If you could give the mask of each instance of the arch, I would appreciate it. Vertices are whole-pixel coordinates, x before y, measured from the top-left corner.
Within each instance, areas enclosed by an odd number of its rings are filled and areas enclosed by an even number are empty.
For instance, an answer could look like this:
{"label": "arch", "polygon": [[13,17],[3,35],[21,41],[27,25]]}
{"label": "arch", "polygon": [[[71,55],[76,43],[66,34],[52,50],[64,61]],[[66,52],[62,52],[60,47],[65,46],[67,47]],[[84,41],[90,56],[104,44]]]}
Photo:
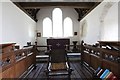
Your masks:
{"label": "arch", "polygon": [[[73,23],[71,18],[70,17],[66,17],[64,20],[64,37],[69,37],[73,36]],[[69,29],[69,30],[68,31],[68,29]]]}
{"label": "arch", "polygon": [[44,18],[43,23],[43,37],[51,37],[52,35],[52,22],[50,18],[49,17],[45,17],[47,18]]}
{"label": "arch", "polygon": [[62,10],[59,8],[55,8],[52,13],[53,25],[53,37],[62,37],[63,33],[62,32]]}

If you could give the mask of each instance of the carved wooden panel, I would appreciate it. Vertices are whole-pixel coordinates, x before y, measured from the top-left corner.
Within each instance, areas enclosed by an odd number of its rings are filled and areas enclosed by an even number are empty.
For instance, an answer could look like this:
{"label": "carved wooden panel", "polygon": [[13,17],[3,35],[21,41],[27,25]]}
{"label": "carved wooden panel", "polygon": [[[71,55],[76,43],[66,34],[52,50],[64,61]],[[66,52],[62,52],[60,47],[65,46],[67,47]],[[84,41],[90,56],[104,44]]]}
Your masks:
{"label": "carved wooden panel", "polygon": [[86,63],[90,64],[90,54],[86,53],[83,54],[83,59]]}
{"label": "carved wooden panel", "polygon": [[15,68],[16,78],[18,78],[25,70],[25,65],[26,67],[25,63],[26,65],[25,60],[26,59],[23,59],[19,61],[15,64]]}
{"label": "carved wooden panel", "polygon": [[119,73],[119,68],[120,66],[117,64],[113,62],[106,60],[103,59],[102,63],[102,67],[106,69],[106,68],[110,70],[115,74],[118,76],[120,76]]}
{"label": "carved wooden panel", "polygon": [[100,65],[101,67],[101,62],[100,57],[99,57],[95,55],[91,54],[91,61],[90,59],[91,63],[90,61],[91,64],[90,65],[96,70]]}

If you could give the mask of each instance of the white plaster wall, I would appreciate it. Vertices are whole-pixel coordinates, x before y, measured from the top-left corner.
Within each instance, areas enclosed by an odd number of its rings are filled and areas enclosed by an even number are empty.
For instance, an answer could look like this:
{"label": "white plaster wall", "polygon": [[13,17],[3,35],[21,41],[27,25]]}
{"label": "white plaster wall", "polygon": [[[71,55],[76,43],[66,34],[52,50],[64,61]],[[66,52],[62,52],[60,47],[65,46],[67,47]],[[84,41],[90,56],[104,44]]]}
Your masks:
{"label": "white plaster wall", "polygon": [[[105,4],[106,3],[98,5],[95,9],[94,9],[85,17],[80,21],[80,30],[82,30],[82,27],[87,29],[83,31],[81,31],[81,34],[84,36],[81,36],[81,40],[83,40],[87,43],[92,44],[99,40],[100,38],[100,32],[99,32],[101,27],[100,22],[100,16],[102,13],[103,7]],[[84,27],[82,23],[84,22],[85,21],[87,26]]]}
{"label": "white plaster wall", "polygon": [[[72,41],[75,40],[79,41],[79,23],[77,19],[78,19],[78,15],[76,11],[75,12],[74,8],[64,7],[60,7],[62,11],[63,15],[63,21],[66,17],[70,17],[72,19],[73,23],[73,32],[78,32],[78,35],[76,36],[70,37],[71,43],[72,45]],[[43,23],[42,23],[44,18],[49,17],[52,21],[52,12],[54,8],[55,7],[48,7],[46,8],[41,8],[37,15],[38,22],[37,23],[37,32],[41,32],[42,36],[43,34]],[[48,38],[44,37],[38,37],[37,40],[38,44],[41,45],[46,45],[46,39]]]}
{"label": "white plaster wall", "polygon": [[107,14],[104,19],[104,26],[102,30],[102,34],[103,33],[101,37],[102,37],[102,40],[111,41],[118,41],[118,3],[117,3],[113,5],[109,10]]}
{"label": "white plaster wall", "polygon": [[[117,22],[118,18],[118,12],[117,12],[118,10],[117,3],[113,2],[115,3],[112,3],[112,7],[110,3],[110,6],[108,2],[103,2],[101,3],[94,9],[84,18],[80,21],[80,34],[85,34],[87,34],[82,36],[81,35],[81,39],[85,41],[86,43],[93,44],[98,41],[101,40],[109,41],[118,40],[118,20]],[[85,33],[83,30],[83,33],[82,33],[81,29],[82,31],[82,24],[85,20],[86,21],[87,27],[84,28],[86,28]],[[115,37],[112,37],[113,36]]]}
{"label": "white plaster wall", "polygon": [[25,45],[27,45],[26,43],[29,41],[33,43],[35,42],[35,34],[36,26],[36,22],[34,21],[21,10],[15,5],[11,2],[3,2],[2,5],[2,37],[0,35],[0,39],[2,38],[2,42],[0,43],[6,43],[13,42],[19,44],[21,48]]}
{"label": "white plaster wall", "polygon": [[0,43],[2,43],[2,3],[0,1]]}
{"label": "white plaster wall", "polygon": [[118,4],[118,39],[120,42],[120,1]]}

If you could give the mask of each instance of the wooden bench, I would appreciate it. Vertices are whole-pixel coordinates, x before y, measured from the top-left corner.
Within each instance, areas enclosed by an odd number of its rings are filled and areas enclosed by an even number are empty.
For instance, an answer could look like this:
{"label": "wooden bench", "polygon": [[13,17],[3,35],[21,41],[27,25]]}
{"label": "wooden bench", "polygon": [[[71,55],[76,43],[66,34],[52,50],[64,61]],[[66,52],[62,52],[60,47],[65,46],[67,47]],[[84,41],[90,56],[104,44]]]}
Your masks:
{"label": "wooden bench", "polygon": [[0,64],[1,62],[0,67],[0,71],[1,71],[0,73],[1,77],[0,75],[1,80],[3,78],[18,78],[31,66],[35,66],[35,62],[36,64],[35,59],[36,59],[35,54],[33,47],[29,47],[21,49],[19,49],[15,50],[14,47],[15,49],[15,44],[13,43],[9,43],[11,44],[0,44],[2,51],[3,51],[0,55]]}
{"label": "wooden bench", "polygon": [[[82,43],[82,58],[83,64],[86,64],[94,73],[94,69],[95,70],[99,67],[103,68],[104,69],[108,69],[114,73],[119,79],[120,77],[120,52],[119,54],[120,50],[115,50],[116,49],[110,48],[111,49],[100,47],[103,46],[103,41],[102,44],[100,42],[100,46],[98,46],[94,47],[93,45],[89,45],[84,43]],[[110,44],[110,43],[106,41],[105,43],[109,43],[110,46],[113,46],[117,47],[117,49],[120,49],[119,46],[118,46],[117,45],[119,44],[120,44],[120,42],[115,42],[114,41],[114,45],[111,44],[111,45]],[[105,44],[104,46],[106,46]],[[115,44],[116,44],[118,44],[116,45]]]}

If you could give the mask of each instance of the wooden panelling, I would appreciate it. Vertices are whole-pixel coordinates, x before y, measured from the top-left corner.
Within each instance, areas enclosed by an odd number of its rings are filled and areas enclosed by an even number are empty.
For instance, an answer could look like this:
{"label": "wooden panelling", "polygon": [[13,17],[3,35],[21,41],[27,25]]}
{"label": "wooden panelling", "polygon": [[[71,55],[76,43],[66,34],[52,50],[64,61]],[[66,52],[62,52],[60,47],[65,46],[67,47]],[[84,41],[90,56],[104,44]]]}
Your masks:
{"label": "wooden panelling", "polygon": [[101,66],[101,62],[100,57],[99,57],[95,55],[91,54],[90,57],[91,57],[90,62],[90,64],[95,70],[99,67],[97,66]]}
{"label": "wooden panelling", "polygon": [[18,3],[24,8],[26,9],[37,8],[45,7],[56,6],[66,6],[75,7],[84,8],[82,9],[86,8],[90,8],[94,6],[96,4],[93,2],[31,2],[33,3],[29,2],[22,2]]}
{"label": "wooden panelling", "polygon": [[[14,51],[14,47],[12,50],[12,51],[7,52],[9,51],[7,51],[1,54],[0,57],[1,57],[0,59],[1,65],[0,63],[1,67],[0,65],[0,72],[1,70],[0,75],[1,80],[3,78],[19,78],[33,63],[35,66],[35,57],[36,59],[35,55],[36,56],[33,50],[33,47],[27,47],[29,48],[19,49]],[[9,44],[7,48],[9,47],[10,45]],[[15,46],[11,45],[13,47]],[[6,49],[8,50],[10,49]]]}
{"label": "wooden panelling", "polygon": [[[5,72],[4,70],[2,74],[2,78],[14,78],[15,76],[14,66],[11,66],[11,67],[5,70]],[[11,71],[12,71],[12,72],[11,73]]]}
{"label": "wooden panelling", "polygon": [[119,74],[119,70],[118,70],[120,66],[117,64],[113,62],[103,59],[102,61],[102,65],[106,70],[106,68],[110,70],[115,74],[117,75],[115,76],[120,76]]}
{"label": "wooden panelling", "polygon": [[[95,70],[99,67],[103,68],[104,69],[108,69],[113,72],[113,74],[117,76],[119,79],[120,77],[120,55],[119,53],[120,49],[118,45],[120,44],[120,42],[113,42],[101,41],[103,42],[99,42],[101,43],[100,46],[90,45],[89,45],[85,43],[83,43],[81,47],[82,51],[80,51],[85,53],[82,53],[82,57],[81,57],[83,61],[87,63],[88,64],[87,66],[91,67]],[[100,47],[102,46],[106,47],[104,48]]]}
{"label": "wooden panelling", "polygon": [[0,48],[2,48],[2,53],[7,53],[13,51],[15,44],[16,43],[10,43],[8,44],[0,44]]}
{"label": "wooden panelling", "polygon": [[90,64],[90,54],[86,53],[84,53],[83,56],[84,59],[83,59],[86,63]]}
{"label": "wooden panelling", "polygon": [[[9,67],[9,76],[10,78],[14,78],[15,76],[15,69],[14,64],[13,67],[12,65],[10,69]],[[12,71],[12,72],[11,73],[11,71]]]}
{"label": "wooden panelling", "polygon": [[26,67],[25,63],[25,59],[23,59],[19,61],[15,64],[15,73],[17,75],[15,75],[17,79],[26,69],[25,67]]}

